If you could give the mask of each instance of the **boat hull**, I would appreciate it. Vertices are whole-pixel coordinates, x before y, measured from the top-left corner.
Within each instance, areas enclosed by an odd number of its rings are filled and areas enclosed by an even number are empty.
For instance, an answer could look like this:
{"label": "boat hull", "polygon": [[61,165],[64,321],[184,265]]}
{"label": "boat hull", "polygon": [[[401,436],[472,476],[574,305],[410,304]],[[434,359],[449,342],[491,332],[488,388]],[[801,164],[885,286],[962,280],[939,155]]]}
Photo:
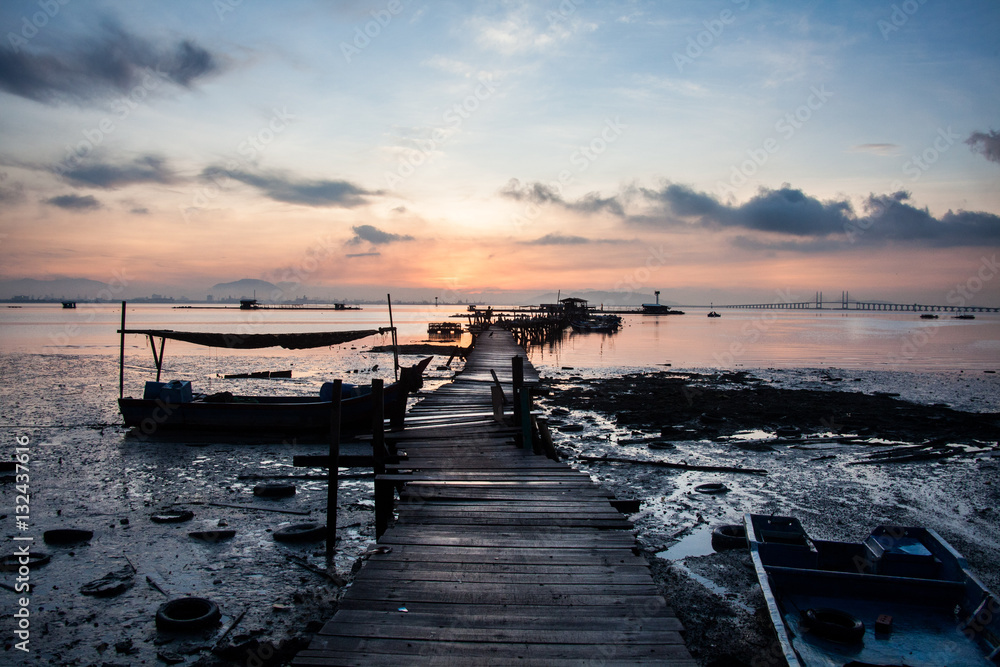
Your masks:
{"label": "boat hull", "polygon": [[[987,656],[996,654],[1000,629],[1000,602],[966,567],[965,560],[933,530],[923,528],[879,527],[862,544],[810,540],[794,518],[747,514],[745,520],[752,559],[785,660],[792,666],[863,664],[880,665],[996,665]],[[809,611],[836,614],[835,618],[857,622],[852,636],[844,637],[835,628],[811,626]]]}
{"label": "boat hull", "polygon": [[[120,398],[118,404],[125,425],[148,436],[163,430],[174,433],[183,431],[276,434],[315,434],[328,432],[330,427],[331,402],[305,397],[249,397],[233,396],[231,401],[214,401],[199,399],[188,402],[172,403],[159,399]],[[374,402],[370,394],[341,400],[341,430],[358,431],[370,431]],[[384,408],[387,417],[404,397],[396,384],[385,387]]]}

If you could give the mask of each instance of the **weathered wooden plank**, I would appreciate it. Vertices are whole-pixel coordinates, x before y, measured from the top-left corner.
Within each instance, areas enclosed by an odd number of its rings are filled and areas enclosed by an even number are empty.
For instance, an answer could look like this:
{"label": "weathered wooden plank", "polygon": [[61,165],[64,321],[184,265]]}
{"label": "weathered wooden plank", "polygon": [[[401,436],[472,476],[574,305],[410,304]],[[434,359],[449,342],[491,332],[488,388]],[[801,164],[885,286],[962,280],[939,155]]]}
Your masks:
{"label": "weathered wooden plank", "polygon": [[[337,613],[292,664],[301,665],[476,664],[573,665],[596,660],[606,665],[659,664],[694,665],[681,640],[682,627],[653,584],[646,561],[638,555],[630,522],[610,506],[608,493],[598,488],[586,474],[514,446],[516,429],[493,421],[491,390],[495,371],[507,396],[512,395],[510,357],[524,355],[507,332],[482,337],[453,382],[422,398],[404,430],[386,434],[402,453],[400,463],[390,464],[377,481],[399,488],[398,521],[378,541],[389,551],[371,555],[339,603]],[[523,364],[526,386],[538,381],[538,374],[527,361]]]}
{"label": "weathered wooden plank", "polygon": [[[581,661],[595,659],[595,641],[585,644],[534,644],[511,642],[457,642],[426,640],[378,639],[353,637],[317,636],[314,640],[315,646],[335,650],[353,652],[389,653],[414,657],[418,659],[429,656],[481,657],[487,659],[504,659],[510,662],[518,661],[523,657],[573,659]],[[687,651],[682,642],[674,642],[669,644],[655,643],[645,644],[631,643],[615,644],[610,650],[611,657],[618,659],[655,658],[662,660],[687,659]]]}
{"label": "weathered wooden plank", "polygon": [[404,621],[410,627],[452,627],[557,630],[589,629],[596,632],[633,630],[650,626],[660,630],[683,631],[683,626],[675,617],[661,617],[639,618],[632,616],[585,615],[581,613],[568,617],[558,614],[529,613],[517,614],[482,613],[457,616],[452,613],[425,613],[407,612],[404,620],[398,611],[347,610],[343,609],[337,612],[332,621],[326,624],[319,634],[338,634],[332,627],[340,622],[395,626]]}

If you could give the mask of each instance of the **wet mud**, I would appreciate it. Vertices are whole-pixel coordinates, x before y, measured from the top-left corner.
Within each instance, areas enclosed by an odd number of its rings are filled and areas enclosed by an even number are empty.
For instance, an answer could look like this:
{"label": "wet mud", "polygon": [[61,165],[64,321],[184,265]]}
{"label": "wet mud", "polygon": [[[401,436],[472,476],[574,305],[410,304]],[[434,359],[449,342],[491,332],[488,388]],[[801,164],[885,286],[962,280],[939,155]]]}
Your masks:
{"label": "wet mud", "polygon": [[[640,498],[641,510],[632,516],[639,542],[650,563],[655,580],[685,626],[687,646],[701,665],[784,665],[747,550],[714,552],[710,540],[714,526],[741,523],[744,512],[798,516],[812,538],[860,542],[878,524],[932,527],[966,557],[973,572],[994,590],[1000,590],[1000,461],[998,443],[1000,415],[933,404],[935,396],[947,395],[951,404],[995,406],[998,393],[995,377],[960,379],[936,392],[904,373],[876,379],[870,374],[822,371],[810,374],[807,381],[789,381],[790,373],[772,372],[725,374],[661,372],[594,378],[565,376],[549,383],[541,405],[550,418],[556,443],[568,460],[620,498]],[[926,403],[905,400],[890,389],[902,382],[917,385]],[[646,462],[733,468],[731,472],[707,472],[655,466]],[[895,458],[892,453],[946,452],[939,458]],[[601,457],[632,460],[636,463],[601,461]],[[768,474],[749,474],[740,470],[764,470]],[[967,396],[971,384],[978,395]]]}

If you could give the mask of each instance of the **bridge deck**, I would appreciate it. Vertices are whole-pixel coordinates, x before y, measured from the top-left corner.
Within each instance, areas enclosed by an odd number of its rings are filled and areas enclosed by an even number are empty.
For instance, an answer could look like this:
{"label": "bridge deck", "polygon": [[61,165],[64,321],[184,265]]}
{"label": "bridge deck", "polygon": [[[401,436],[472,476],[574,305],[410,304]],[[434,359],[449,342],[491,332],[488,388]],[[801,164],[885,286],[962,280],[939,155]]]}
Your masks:
{"label": "bridge deck", "polygon": [[[343,597],[337,612],[293,665],[484,664],[568,665],[596,659],[607,665],[645,663],[695,665],[681,639],[682,626],[655,587],[644,559],[637,555],[630,522],[610,506],[608,496],[582,472],[513,446],[512,430],[494,422],[489,415],[491,368],[509,384],[511,356],[523,353],[507,331],[481,335],[463,371],[417,406],[414,413],[431,420],[426,427],[408,425],[397,441],[409,458],[391,467],[384,479],[407,482],[401,488],[397,522],[378,541],[381,553],[372,553]],[[537,380],[537,372],[525,363],[526,381]]]}

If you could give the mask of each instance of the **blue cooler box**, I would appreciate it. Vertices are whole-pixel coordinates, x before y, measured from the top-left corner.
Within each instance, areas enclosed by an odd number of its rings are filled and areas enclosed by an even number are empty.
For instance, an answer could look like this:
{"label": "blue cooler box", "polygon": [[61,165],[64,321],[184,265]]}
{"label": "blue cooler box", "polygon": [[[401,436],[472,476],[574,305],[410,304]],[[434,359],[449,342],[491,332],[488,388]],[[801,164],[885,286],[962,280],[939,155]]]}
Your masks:
{"label": "blue cooler box", "polygon": [[193,398],[193,394],[190,381],[172,380],[164,385],[161,389],[158,397],[165,402],[175,404],[180,403],[191,402]]}

